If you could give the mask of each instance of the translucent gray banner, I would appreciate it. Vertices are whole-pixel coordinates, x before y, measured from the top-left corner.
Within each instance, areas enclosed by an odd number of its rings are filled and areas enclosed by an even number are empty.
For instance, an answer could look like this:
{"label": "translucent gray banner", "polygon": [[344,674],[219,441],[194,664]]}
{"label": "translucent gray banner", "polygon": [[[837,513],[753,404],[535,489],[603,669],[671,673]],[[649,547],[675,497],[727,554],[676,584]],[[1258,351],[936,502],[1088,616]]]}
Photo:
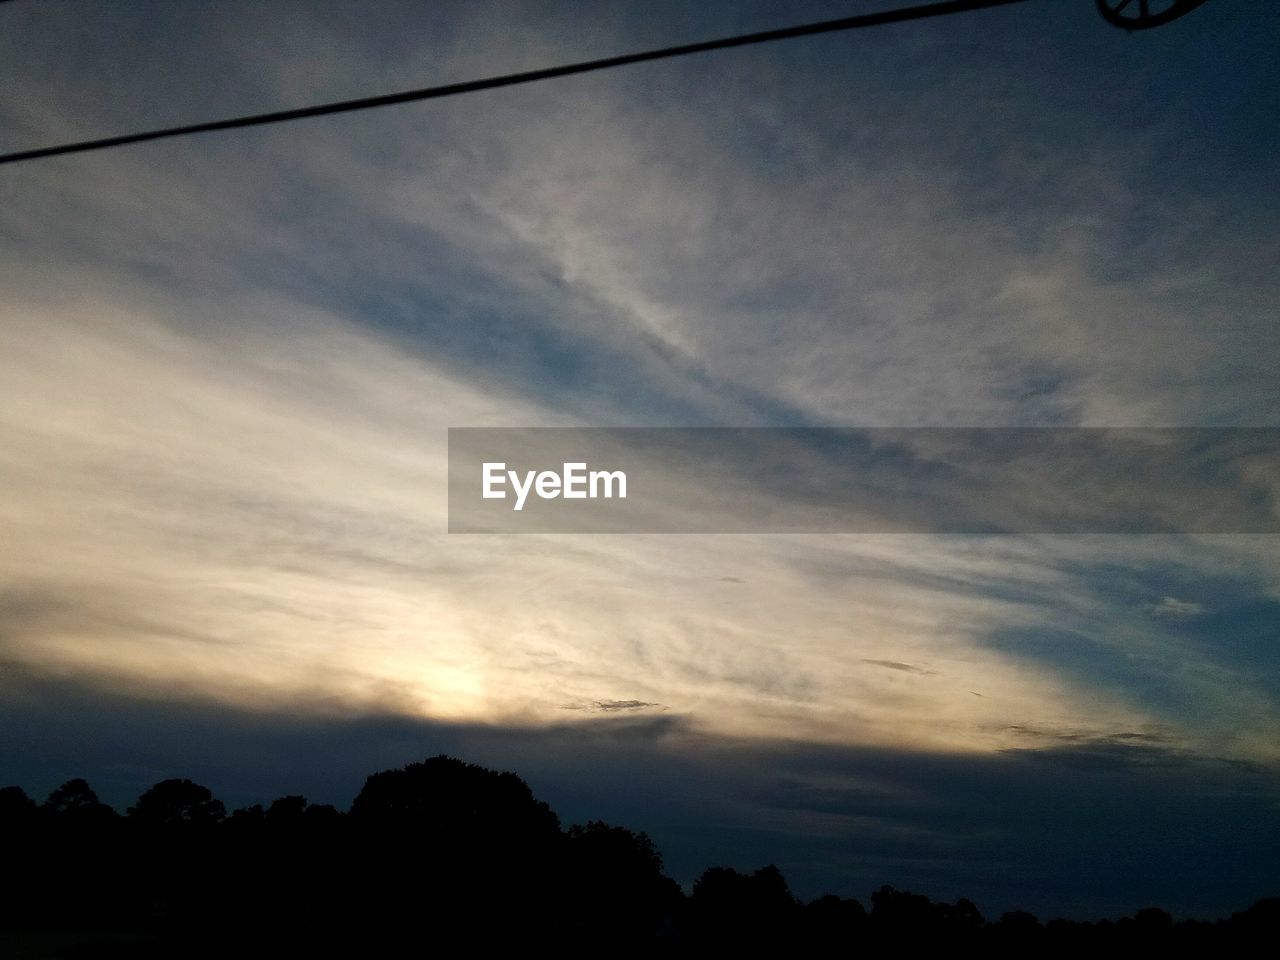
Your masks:
{"label": "translucent gray banner", "polygon": [[453,428],[449,430],[449,532],[454,533],[1273,533],[1280,531],[1280,428]]}

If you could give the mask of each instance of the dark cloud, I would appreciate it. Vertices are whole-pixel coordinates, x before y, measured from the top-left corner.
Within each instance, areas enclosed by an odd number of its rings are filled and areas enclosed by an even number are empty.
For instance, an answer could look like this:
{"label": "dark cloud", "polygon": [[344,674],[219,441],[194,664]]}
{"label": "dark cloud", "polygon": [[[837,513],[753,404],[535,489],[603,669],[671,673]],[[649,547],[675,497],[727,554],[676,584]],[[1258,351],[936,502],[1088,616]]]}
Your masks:
{"label": "dark cloud", "polygon": [[1066,745],[1142,745],[1153,746],[1170,744],[1174,741],[1170,735],[1161,732],[1141,731],[1121,731],[1103,734],[1093,733],[1083,733],[1070,728],[1058,728],[1036,727],[1020,724],[1006,726],[1007,731],[1032,740],[1051,741]]}
{"label": "dark cloud", "polygon": [[898,661],[864,658],[861,662],[897,671],[919,674],[930,674],[935,672],[912,664]]}
{"label": "dark cloud", "polygon": [[604,713],[625,713],[643,711],[652,709],[665,710],[664,704],[634,699],[628,700],[599,700],[583,701],[563,704],[560,709]]}
{"label": "dark cloud", "polygon": [[1083,733],[1066,729],[1056,730],[1015,725],[1006,729],[1035,745],[1005,749],[1004,754],[1034,761],[1046,761],[1073,769],[1120,770],[1138,767],[1162,766],[1203,767],[1224,763],[1249,763],[1196,754],[1182,747],[1169,735],[1157,732],[1122,731],[1106,734]]}
{"label": "dark cloud", "polygon": [[592,703],[596,710],[607,712],[643,710],[650,708],[662,708],[661,704],[637,700],[597,700]]}

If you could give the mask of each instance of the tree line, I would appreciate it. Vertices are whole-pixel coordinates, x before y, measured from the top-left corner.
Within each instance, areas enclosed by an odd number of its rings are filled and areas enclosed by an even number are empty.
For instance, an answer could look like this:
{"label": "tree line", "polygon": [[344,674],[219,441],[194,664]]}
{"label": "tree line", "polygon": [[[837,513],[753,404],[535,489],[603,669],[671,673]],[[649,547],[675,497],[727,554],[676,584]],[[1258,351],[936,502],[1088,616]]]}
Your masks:
{"label": "tree line", "polygon": [[1267,899],[1220,921],[1175,921],[1154,906],[1118,920],[1044,922],[1020,910],[989,920],[966,898],[949,904],[884,885],[867,902],[830,895],[802,903],[772,864],[747,873],[721,866],[704,870],[687,895],[665,872],[660,853],[648,835],[598,821],[566,827],[519,776],[439,756],[369,776],[347,812],[294,795],[230,812],[207,788],[186,779],[167,779],[149,788],[123,816],[100,800],[84,779],[68,780],[39,805],[19,787],[0,788],[0,928],[80,932],[79,957],[111,953],[109,931],[130,931],[126,956],[224,954],[247,945],[283,953],[397,949],[415,954],[447,944],[476,947],[554,945],[561,949],[621,950],[659,945],[671,954],[716,949],[817,949],[845,956],[866,946],[912,943],[966,943],[1000,953],[1058,946],[1073,948],[1173,945],[1218,949],[1280,930],[1280,898]]}

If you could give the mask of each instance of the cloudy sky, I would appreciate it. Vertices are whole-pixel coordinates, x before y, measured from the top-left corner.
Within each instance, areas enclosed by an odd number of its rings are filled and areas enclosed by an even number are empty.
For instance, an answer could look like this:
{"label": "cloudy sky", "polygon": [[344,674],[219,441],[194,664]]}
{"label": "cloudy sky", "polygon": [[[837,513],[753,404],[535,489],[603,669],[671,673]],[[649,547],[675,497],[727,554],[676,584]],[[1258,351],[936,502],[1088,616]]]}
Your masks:
{"label": "cloudy sky", "polygon": [[[1280,545],[1273,536],[464,536],[445,532],[449,426],[1280,426],[1280,195],[1280,17],[1260,4],[1215,0],[1174,25],[1131,36],[1107,26],[1085,0],[1036,0],[993,11],[718,53],[415,105],[0,167],[0,778],[39,795],[80,774],[120,807],[163,776],[195,776],[234,806],[296,791],[345,806],[368,772],[443,751],[518,771],[569,820],[599,817],[649,830],[684,883],[706,865],[779,863],[798,893],[864,895],[881,882],[1003,909],[1094,915],[1157,903],[1209,916],[1280,891]],[[0,4],[0,149],[7,150],[459,80],[878,9],[877,2],[653,3],[42,3]],[[1272,463],[1251,478],[1274,498],[1280,479]]]}

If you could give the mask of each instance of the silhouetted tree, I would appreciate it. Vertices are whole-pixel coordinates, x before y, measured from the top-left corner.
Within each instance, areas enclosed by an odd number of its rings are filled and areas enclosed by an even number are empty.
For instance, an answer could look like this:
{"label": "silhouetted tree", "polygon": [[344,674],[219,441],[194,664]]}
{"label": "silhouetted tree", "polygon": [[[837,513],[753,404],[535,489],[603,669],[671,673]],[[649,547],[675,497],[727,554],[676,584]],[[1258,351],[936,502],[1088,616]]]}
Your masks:
{"label": "silhouetted tree", "polygon": [[1138,910],[1134,917],[1135,926],[1146,932],[1167,932],[1171,930],[1173,925],[1173,920],[1171,915],[1162,909],[1154,907],[1149,907]]}
{"label": "silhouetted tree", "polygon": [[795,935],[801,907],[791,894],[781,873],[775,865],[769,865],[748,876],[730,868],[709,868],[695,881],[689,906],[689,928],[696,938],[709,942],[735,944],[780,944]]}
{"label": "silhouetted tree", "polygon": [[1007,929],[1021,931],[1040,929],[1040,923],[1036,916],[1028,912],[1020,910],[1003,913],[998,924]]}
{"label": "silhouetted tree", "polygon": [[933,902],[926,896],[896,889],[886,884],[874,892],[871,897],[872,905],[870,920],[876,927],[892,929],[896,932],[916,932],[931,929],[934,919]]}
{"label": "silhouetted tree", "polygon": [[560,831],[558,819],[547,804],[536,800],[527,784],[514,773],[496,771],[441,755],[397,770],[386,771],[370,776],[352,804],[351,816],[370,821],[407,826],[428,826],[451,835],[487,836],[532,833],[548,834]]}
{"label": "silhouetted tree", "polygon": [[64,783],[50,794],[41,808],[50,815],[82,818],[113,818],[117,816],[113,809],[99,800],[95,792],[84,779],[76,778]]}
{"label": "silhouetted tree", "polygon": [[1039,921],[1028,912],[1012,911],[990,924],[967,898],[948,903],[885,886],[872,893],[869,913],[858,901],[826,895],[802,907],[772,864],[749,874],[718,866],[699,876],[688,898],[664,872],[661,854],[648,835],[596,820],[561,831],[555,814],[520,778],[441,756],[368,777],[349,814],[293,794],[228,815],[206,787],[178,778],[155,784],[120,818],[80,779],[68,780],[38,806],[19,787],[0,788],[0,923],[69,929],[116,924],[161,936],[150,955],[307,955],[394,956],[416,954],[467,937],[473,948],[552,947],[565,951],[639,952],[670,936],[669,952],[782,952],[818,956],[919,946],[984,950],[992,955],[1067,954],[1170,949],[1238,956],[1280,932],[1280,899],[1263,900],[1221,922],[1177,921],[1155,906],[1113,921]]}
{"label": "silhouetted tree", "polygon": [[141,911],[169,924],[191,929],[204,920],[215,905],[223,900],[231,878],[246,865],[237,859],[217,829],[225,817],[225,807],[207,788],[188,779],[176,778],[161,781],[144,792],[126,814],[133,843],[128,862]]}
{"label": "silhouetted tree", "polygon": [[[459,924],[502,903],[509,925],[490,929],[490,935],[519,939],[519,931],[541,930],[557,921],[563,879],[557,858],[563,838],[558,819],[547,804],[536,799],[527,784],[513,773],[501,773],[442,755],[403,768],[370,775],[352,805],[350,816],[354,839],[353,866],[362,874],[361,909],[388,912],[433,910]],[[393,861],[398,869],[391,873],[386,867]]]}
{"label": "silhouetted tree", "polygon": [[839,951],[847,949],[855,939],[864,936],[867,917],[866,910],[858,900],[842,898],[829,894],[807,904],[804,909],[805,940],[810,951],[819,950]]}
{"label": "silhouetted tree", "polygon": [[664,874],[661,856],[649,836],[599,821],[591,821],[584,825],[574,825],[567,831],[566,894],[571,905],[573,925],[596,935],[619,934],[628,937],[652,936],[664,922],[673,920],[683,896],[677,884]]}
{"label": "silhouetted tree", "polygon": [[221,801],[215,799],[209,789],[186,779],[169,779],[158,783],[145,792],[128,812],[130,818],[147,825],[168,826],[181,824],[202,825],[212,825],[225,817],[225,808]]}
{"label": "silhouetted tree", "polygon": [[284,823],[299,822],[304,815],[308,805],[306,798],[298,794],[277,798],[269,807],[266,814],[267,819],[275,823]]}
{"label": "silhouetted tree", "polygon": [[9,826],[25,825],[34,817],[37,809],[35,802],[19,786],[8,786],[0,789],[0,827]]}
{"label": "silhouetted tree", "polygon": [[[989,932],[989,941],[1007,951],[1024,951],[1038,949],[1045,940],[1045,931],[1037,917],[1029,912],[1020,909],[1003,913],[998,922],[993,924]],[[1081,935],[1079,930],[1060,930],[1057,939],[1062,942],[1079,940]]]}
{"label": "silhouetted tree", "polygon": [[941,925],[950,931],[957,932],[976,931],[982,928],[985,922],[984,917],[975,904],[966,898],[960,898],[953,904],[942,903],[936,905],[936,911]]}
{"label": "silhouetted tree", "polygon": [[311,823],[326,823],[331,824],[340,819],[343,815],[337,808],[330,804],[308,804],[304,813],[305,819]]}
{"label": "silhouetted tree", "polygon": [[47,923],[58,924],[75,917],[86,923],[117,914],[121,905],[115,865],[124,847],[120,819],[112,808],[101,801],[86,780],[77,777],[57,787],[31,816],[24,799],[14,798],[19,807],[28,809],[22,834],[6,837],[5,856],[11,863],[26,861],[25,890],[17,893],[27,904],[23,912],[29,911]]}
{"label": "silhouetted tree", "polygon": [[935,902],[926,896],[884,886],[873,893],[869,927],[881,941],[906,938],[911,940],[938,939],[953,943],[973,940],[984,929],[985,920],[973,902],[963,897],[954,903]]}
{"label": "silhouetted tree", "polygon": [[243,827],[249,825],[260,825],[266,822],[266,813],[261,804],[255,804],[250,807],[235,809],[228,818],[228,822],[238,827]]}
{"label": "silhouetted tree", "polygon": [[1280,897],[1260,899],[1244,911],[1233,913],[1230,917],[1216,925],[1213,938],[1206,937],[1204,941],[1217,946],[1224,940],[1238,956],[1256,952],[1259,944],[1275,943],[1280,930]]}

